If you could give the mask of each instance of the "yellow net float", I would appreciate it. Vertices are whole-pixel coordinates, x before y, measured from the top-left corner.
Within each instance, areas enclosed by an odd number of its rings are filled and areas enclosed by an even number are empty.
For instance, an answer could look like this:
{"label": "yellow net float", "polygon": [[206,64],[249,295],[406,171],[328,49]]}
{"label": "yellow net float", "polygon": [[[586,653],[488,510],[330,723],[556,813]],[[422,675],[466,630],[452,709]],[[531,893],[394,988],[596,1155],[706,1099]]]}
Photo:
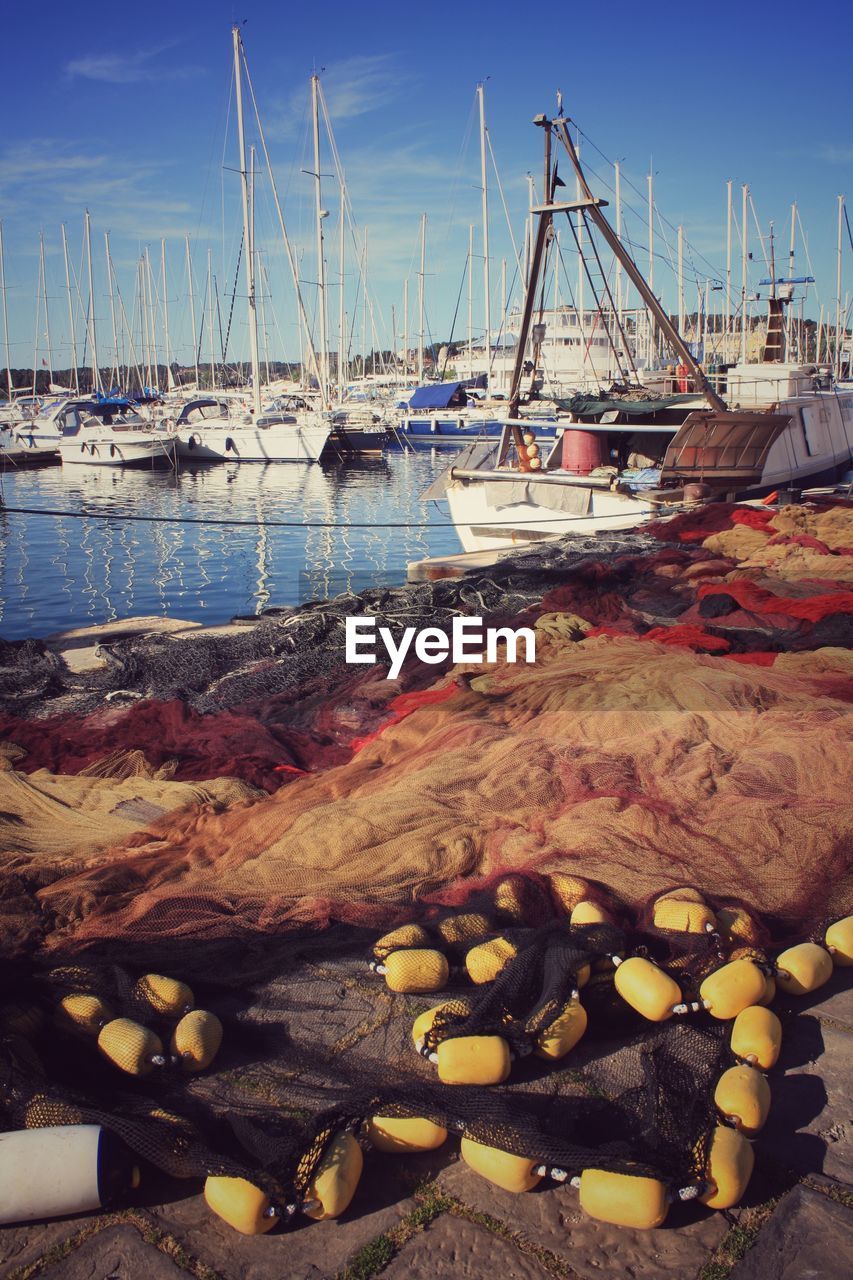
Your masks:
{"label": "yellow net float", "polygon": [[439,1079],[447,1085],[474,1085],[489,1086],[503,1083],[509,1076],[511,1068],[511,1056],[508,1042],[503,1037],[495,1035],[455,1036],[440,1043],[435,1054]]}
{"label": "yellow net float", "polygon": [[611,914],[598,903],[590,899],[582,899],[573,907],[570,917],[570,923],[574,926],[579,926],[604,923],[614,923]]}
{"label": "yellow net float", "polygon": [[500,880],[494,889],[494,901],[496,909],[516,922],[523,923],[527,914],[527,900],[529,893],[527,884],[521,877],[510,875]]}
{"label": "yellow net float", "polygon": [[834,965],[841,967],[848,967],[853,965],[853,914],[832,924],[827,930],[825,936],[826,947],[831,956]]}
{"label": "yellow net float", "polygon": [[700,985],[699,994],[701,1000],[712,1017],[722,1020],[733,1018],[744,1009],[759,1002],[765,994],[765,973],[750,959],[736,959],[722,966],[710,974]]}
{"label": "yellow net float", "polygon": [[232,1228],[244,1235],[256,1235],[266,1233],[275,1226],[280,1216],[265,1193],[246,1179],[240,1177],[210,1176],[205,1180],[204,1197],[209,1208]]}
{"label": "yellow net float", "polygon": [[416,1050],[420,1052],[425,1036],[432,1028],[438,1014],[443,1011],[464,1016],[470,1013],[471,1006],[468,1001],[458,998],[433,1007],[419,1015],[414,1021],[412,1029],[412,1037]]}
{"label": "yellow net float", "polygon": [[759,928],[752,916],[743,908],[735,906],[721,908],[716,914],[717,924],[720,931],[730,937],[744,942],[752,946],[760,946],[761,936]]}
{"label": "yellow net float", "polygon": [[663,1182],[650,1177],[617,1173],[594,1169],[585,1169],[580,1176],[580,1205],[587,1215],[597,1220],[638,1229],[651,1229],[661,1226],[667,1216],[669,1201],[666,1187]]}
{"label": "yellow net float", "polygon": [[447,1137],[447,1129],[425,1118],[419,1117],[398,1117],[375,1115],[368,1120],[367,1129],[367,1136],[372,1145],[378,1150],[390,1154],[405,1154],[433,1150],[442,1146]]}
{"label": "yellow net float", "polygon": [[336,1134],[329,1143],[306,1190],[306,1203],[303,1207],[304,1212],[314,1220],[323,1220],[338,1217],[345,1212],[351,1202],[357,1188],[363,1168],[363,1157],[361,1148],[351,1132],[346,1130]]}
{"label": "yellow net float", "polygon": [[474,983],[479,985],[493,981],[508,963],[518,954],[517,947],[507,938],[500,936],[469,949],[465,957],[465,966],[469,976]]}
{"label": "yellow net float", "polygon": [[182,1070],[188,1073],[195,1073],[203,1071],[211,1064],[219,1050],[223,1037],[223,1026],[215,1014],[202,1010],[193,1010],[184,1016],[175,1027],[171,1040],[170,1047],[172,1053],[179,1061]]}
{"label": "yellow net float", "polygon": [[692,902],[704,905],[705,900],[702,894],[695,888],[688,886],[679,886],[666,891],[655,899],[655,904],[665,900],[670,900],[688,902]]}
{"label": "yellow net float", "polygon": [[430,936],[426,929],[417,924],[406,924],[384,935],[373,945],[373,954],[378,959],[383,959],[392,952],[399,949],[429,946]]}
{"label": "yellow net float", "polygon": [[712,910],[705,903],[668,897],[664,897],[655,902],[653,910],[653,923],[656,928],[665,930],[701,934],[713,931],[718,923]]}
{"label": "yellow net float", "polygon": [[102,1054],[121,1070],[131,1075],[142,1076],[149,1074],[154,1068],[163,1066],[166,1061],[161,1040],[152,1031],[128,1018],[117,1018],[107,1023],[98,1034],[98,1047]]}
{"label": "yellow net float", "polygon": [[586,1011],[579,1001],[575,999],[569,1002],[561,1014],[552,1022],[550,1026],[535,1036],[534,1055],[546,1060],[557,1060],[565,1056],[580,1040],[586,1031],[588,1020]]}
{"label": "yellow net float", "polygon": [[583,879],[563,872],[552,872],[547,874],[547,879],[554,897],[564,911],[570,915],[576,906],[587,897],[589,890],[589,882]]}
{"label": "yellow net float", "polygon": [[383,964],[377,967],[377,972],[384,974],[387,986],[392,991],[399,993],[412,993],[438,991],[446,985],[449,975],[449,966],[446,957],[438,950],[426,948],[394,951],[386,957]]}
{"label": "yellow net float", "polygon": [[824,985],[832,975],[833,963],[831,955],[825,948],[813,943],[807,942],[795,945],[779,955],[776,962],[777,966],[776,979],[778,987],[789,995],[806,995]]}
{"label": "yellow net float", "polygon": [[56,1099],[44,1094],[35,1094],[27,1104],[24,1113],[25,1127],[29,1129],[79,1124],[83,1122],[83,1114],[78,1108],[62,1100]]}
{"label": "yellow net float", "polygon": [[712,1209],[729,1209],[737,1205],[743,1197],[752,1174],[754,1165],[754,1155],[752,1147],[743,1135],[735,1129],[719,1125],[713,1131],[705,1173],[705,1177],[708,1187],[699,1197],[701,1202]]}
{"label": "yellow net float", "polygon": [[536,1172],[536,1162],[480,1143],[464,1135],[461,1141],[460,1152],[462,1158],[471,1169],[495,1185],[511,1193],[522,1193],[532,1189],[541,1181],[542,1175]]}
{"label": "yellow net float", "polygon": [[134,987],[134,996],[145,1000],[154,1011],[164,1016],[181,1016],[192,1009],[195,1001],[193,992],[187,984],[167,976],[151,973],[139,978]]}
{"label": "yellow net float", "polygon": [[760,1004],[743,1009],[734,1020],[730,1041],[732,1052],[738,1057],[764,1071],[770,1070],[778,1060],[782,1039],[782,1025],[775,1013]]}
{"label": "yellow net float", "polygon": [[770,1006],[776,995],[776,981],[774,976],[765,974],[765,989],[762,997],[757,1003],[763,1006]]}
{"label": "yellow net float", "polygon": [[771,1090],[765,1078],[755,1067],[747,1065],[736,1065],[724,1072],[717,1084],[714,1095],[714,1103],[721,1114],[734,1126],[748,1136],[755,1136],[765,1124],[771,1106]]}
{"label": "yellow net float", "polygon": [[469,944],[488,934],[491,926],[487,917],[481,913],[464,913],[454,916],[450,916],[439,922],[436,927],[438,932],[445,943],[450,946]]}
{"label": "yellow net float", "polygon": [[661,1022],[669,1018],[682,1002],[682,992],[677,982],[647,958],[633,957],[619,963],[614,976],[614,984],[621,997],[633,1008],[650,1021]]}
{"label": "yellow net float", "polygon": [[97,996],[84,993],[72,993],[62,998],[58,1007],[57,1015],[60,1025],[84,1035],[97,1036],[104,1025],[115,1018],[115,1013],[106,1002]]}

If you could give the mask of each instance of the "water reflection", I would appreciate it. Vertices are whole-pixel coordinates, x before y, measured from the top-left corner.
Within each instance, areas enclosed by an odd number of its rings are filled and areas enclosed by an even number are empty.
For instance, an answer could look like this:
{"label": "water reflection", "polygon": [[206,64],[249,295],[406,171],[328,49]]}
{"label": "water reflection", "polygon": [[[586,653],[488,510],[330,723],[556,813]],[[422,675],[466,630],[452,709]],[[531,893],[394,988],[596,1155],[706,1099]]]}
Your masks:
{"label": "water reflection", "polygon": [[[419,495],[448,461],[439,453],[396,454],[325,466],[283,466],[197,465],[174,474],[59,467],[3,476],[2,499],[6,506],[96,512],[116,519],[19,515],[0,507],[0,635],[9,640],[129,616],[160,614],[215,624],[232,616],[402,581],[408,560],[460,550],[453,530],[445,527],[446,512],[419,502]],[[217,524],[157,524],[120,520],[127,513],[186,519],[230,519],[260,522],[242,527]],[[294,528],[269,527],[264,520],[295,521]],[[407,524],[426,520],[438,527],[408,528]],[[325,522],[343,524],[342,528],[319,527]],[[388,526],[358,529],[357,524]]]}

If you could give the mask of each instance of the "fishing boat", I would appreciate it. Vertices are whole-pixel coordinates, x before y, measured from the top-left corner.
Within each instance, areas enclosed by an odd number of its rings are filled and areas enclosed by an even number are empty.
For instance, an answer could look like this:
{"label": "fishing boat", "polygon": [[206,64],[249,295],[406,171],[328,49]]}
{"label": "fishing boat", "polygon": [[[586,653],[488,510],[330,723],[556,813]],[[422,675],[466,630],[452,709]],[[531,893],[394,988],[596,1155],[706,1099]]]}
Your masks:
{"label": "fishing boat", "polygon": [[64,406],[62,432],[57,448],[63,465],[81,465],[118,468],[122,467],[162,469],[175,466],[176,444],[174,435],[139,416],[129,401],[100,400],[72,401]]}
{"label": "fishing boat", "polygon": [[[606,202],[592,195],[562,112],[557,118],[536,117],[545,139],[545,203],[535,210],[538,226],[506,418],[498,442],[472,443],[423,496],[427,499],[445,498],[465,551],[481,551],[565,534],[630,529],[693,501],[758,498],[778,488],[834,483],[850,468],[853,433],[853,393],[827,388],[815,365],[787,363],[784,358],[784,300],[771,291],[767,335],[761,362],[740,364],[728,371],[727,404],[714,389],[603,213]],[[589,230],[597,230],[639,292],[653,320],[681,361],[687,393],[663,398],[639,385],[605,396],[572,398],[553,444],[543,450],[541,434],[519,414],[521,382],[531,335],[535,354],[534,299],[556,216],[580,212]],[[552,151],[555,138],[567,156],[578,179],[578,200],[556,200],[557,166]]]}
{"label": "fishing boat", "polygon": [[[500,440],[505,402],[480,400],[474,397],[464,382],[441,382],[418,387],[405,405],[398,412],[395,428],[399,438],[416,447],[425,448],[463,447],[473,440]],[[555,440],[557,427],[557,416],[534,405],[530,409],[533,426],[539,438]]]}

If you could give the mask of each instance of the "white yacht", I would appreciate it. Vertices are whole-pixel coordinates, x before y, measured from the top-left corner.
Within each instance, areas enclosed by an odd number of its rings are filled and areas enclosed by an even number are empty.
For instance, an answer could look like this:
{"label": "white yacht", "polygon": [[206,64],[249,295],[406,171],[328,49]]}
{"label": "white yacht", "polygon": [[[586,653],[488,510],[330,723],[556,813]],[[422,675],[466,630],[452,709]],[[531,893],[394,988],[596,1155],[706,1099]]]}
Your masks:
{"label": "white yacht", "polygon": [[250,409],[216,396],[206,396],[187,401],[174,424],[174,437],[179,458],[212,461],[236,461],[248,463],[295,462],[318,462],[329,437],[331,425],[327,415],[317,411],[288,412],[275,409],[263,410],[257,415]]}
{"label": "white yacht", "polygon": [[104,467],[166,468],[176,465],[176,443],[174,435],[141,417],[127,401],[71,401],[64,406],[61,438],[58,442],[58,449],[63,465],[82,465]]}

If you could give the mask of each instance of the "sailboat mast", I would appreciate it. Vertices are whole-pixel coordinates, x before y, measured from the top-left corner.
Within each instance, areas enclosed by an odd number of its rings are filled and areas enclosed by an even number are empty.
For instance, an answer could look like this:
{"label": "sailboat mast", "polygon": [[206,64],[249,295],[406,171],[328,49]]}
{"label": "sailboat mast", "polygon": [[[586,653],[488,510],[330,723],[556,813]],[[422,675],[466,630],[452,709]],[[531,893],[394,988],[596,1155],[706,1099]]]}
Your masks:
{"label": "sailboat mast", "polygon": [[346,327],[345,298],[345,226],[346,204],[346,188],[341,180],[340,189],[339,230],[339,274],[340,282],[338,326],[339,332],[337,371],[338,379],[338,396],[339,400],[343,398],[344,386],[346,380],[345,369]]}
{"label": "sailboat mast", "polygon": [[409,330],[408,326],[409,318],[409,281],[408,276],[404,281],[403,308],[403,349],[404,353],[403,362],[403,382],[405,383],[408,379],[409,349]]}
{"label": "sailboat mast", "polygon": [[323,220],[325,213],[322,208],[321,191],[318,85],[318,77],[315,73],[311,78],[313,131],[315,200],[315,222],[318,280],[318,289],[320,340],[319,358],[321,381],[320,392],[325,404],[328,400],[329,375],[328,370],[328,344],[324,249],[323,242]]}
{"label": "sailboat mast", "polygon": [[837,252],[836,297],[835,352],[835,373],[837,380],[841,377],[842,351],[841,335],[842,319],[841,293],[842,285],[842,233],[844,210],[844,195],[838,195]]}
{"label": "sailboat mast", "polygon": [[152,356],[152,384],[155,389],[159,389],[159,362],[156,338],[156,317],[155,298],[151,268],[149,247],[146,245],[144,254],[150,315],[150,325]]}
{"label": "sailboat mast", "polygon": [[732,203],[732,180],[727,180],[727,213],[726,236],[726,306],[725,341],[723,345],[723,357],[727,362],[729,358],[729,339],[732,327],[732,216],[733,212]]}
{"label": "sailboat mast", "polygon": [[425,317],[424,294],[425,270],[425,248],[427,216],[424,212],[421,217],[420,260],[420,269],[418,277],[419,318],[418,373],[419,384],[423,384],[424,372],[424,357]]}
{"label": "sailboat mast", "polygon": [[110,301],[112,330],[113,352],[113,370],[116,382],[120,382],[119,371],[118,342],[117,333],[115,303],[113,287],[112,265],[110,248],[109,231],[105,231],[104,236],[108,289]]}
{"label": "sailboat mast", "polygon": [[748,351],[747,322],[748,260],[748,208],[749,188],[747,184],[742,185],[742,215],[741,238],[742,243],[741,282],[741,363],[746,363]]}
{"label": "sailboat mast", "polygon": [[4,321],[4,338],[7,384],[7,394],[11,404],[13,391],[10,358],[6,286],[2,221],[0,223],[0,292],[2,292],[3,317]]}
{"label": "sailboat mast", "polygon": [[469,224],[468,269],[468,369],[469,377],[473,376],[473,256],[474,228],[473,224]]}
{"label": "sailboat mast", "polygon": [[678,321],[679,333],[684,335],[685,325],[684,269],[684,245],[683,226],[679,225],[677,229],[677,256],[678,296]]}
{"label": "sailboat mast", "polygon": [[166,249],[165,238],[161,238],[161,276],[162,302],[164,322],[164,335],[166,352],[167,376],[167,388],[171,386],[172,376],[172,359],[170,342],[169,319],[167,288],[166,261]]}
{"label": "sailboat mast", "polygon": [[68,251],[66,228],[64,222],[61,226],[66,285],[69,315],[71,350],[75,393],[79,395],[78,357],[77,351],[73,303],[72,297]]}
{"label": "sailboat mast", "polygon": [[48,362],[49,382],[53,382],[53,357],[50,330],[49,305],[46,277],[44,239],[44,232],[40,231],[40,252],[42,281],[44,292],[44,303]]}
{"label": "sailboat mast", "polygon": [[[621,189],[621,163],[617,160],[614,164],[615,178],[616,227],[616,234],[621,243],[622,237],[622,212]],[[622,327],[623,317],[622,270],[621,262],[617,259],[616,272],[616,301],[619,326]]]}
{"label": "sailboat mast", "polygon": [[207,307],[208,315],[207,320],[210,368],[210,389],[216,388],[214,340],[213,295],[212,274],[212,251],[209,246],[207,256]]}
{"label": "sailboat mast", "polygon": [[483,239],[483,256],[484,318],[487,385],[491,367],[491,309],[490,286],[489,232],[487,170],[487,142],[484,97],[484,85],[481,81],[477,88],[479,103],[481,169]]}
{"label": "sailboat mast", "polygon": [[193,358],[195,374],[195,382],[196,390],[200,392],[199,362],[198,364],[199,346],[196,331],[196,320],[192,263],[190,249],[189,236],[185,235],[185,251],[192,331],[193,351]]}
{"label": "sailboat mast", "polygon": [[93,266],[91,244],[91,224],[90,215],[87,208],[84,221],[87,261],[89,296],[89,322],[91,327],[92,371],[93,394],[99,394],[102,390],[97,350],[96,321],[94,307],[94,297]]}
{"label": "sailboat mast", "polygon": [[243,110],[241,46],[239,27],[234,26],[232,30],[237,117],[241,184],[244,241],[245,251],[244,255],[247,277],[248,311],[250,349],[252,372],[253,411],[257,417],[261,411],[257,321],[255,290],[254,257],[252,251],[252,232],[249,214],[249,197]]}

